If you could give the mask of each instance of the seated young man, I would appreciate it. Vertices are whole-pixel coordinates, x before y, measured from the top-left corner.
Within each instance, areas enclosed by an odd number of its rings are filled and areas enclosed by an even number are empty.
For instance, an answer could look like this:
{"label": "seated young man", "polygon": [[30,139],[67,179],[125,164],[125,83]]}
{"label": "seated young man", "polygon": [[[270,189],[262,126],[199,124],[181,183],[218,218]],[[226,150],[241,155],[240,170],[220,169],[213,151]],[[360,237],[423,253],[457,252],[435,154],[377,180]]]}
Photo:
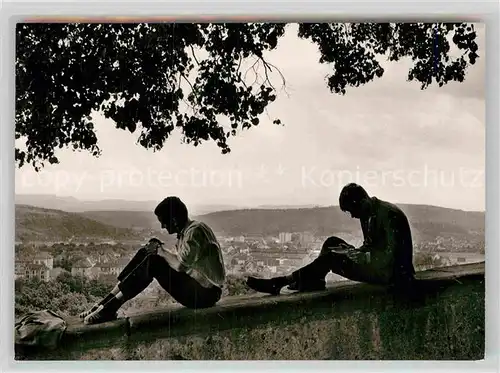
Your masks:
{"label": "seated young man", "polygon": [[337,237],[331,237],[326,240],[318,257],[311,263],[297,270],[290,275],[268,279],[248,278],[247,285],[256,291],[276,295],[280,293],[281,288],[288,285],[291,290],[308,291],[320,290],[325,288],[325,277],[331,271],[351,280],[376,284],[403,286],[413,280],[415,272],[412,261],[413,251],[411,232],[408,219],[401,209],[390,203],[368,195],[364,188],[354,183],[350,183],[342,189],[339,200],[341,210],[350,213],[351,217],[360,220],[365,243],[361,247],[356,248]]}
{"label": "seated young man", "polygon": [[117,310],[126,302],[139,294],[155,279],[177,301],[188,308],[206,308],[215,305],[221,298],[223,284],[225,280],[225,269],[220,246],[212,230],[205,223],[189,220],[187,206],[177,197],[168,197],[157,206],[154,212],[163,228],[171,234],[177,234],[178,241],[173,251],[165,249],[160,241],[152,238],[147,245],[140,249],[119,275],[117,284],[110,294],[89,310],[80,314],[86,324],[96,324],[112,320],[117,317]]}

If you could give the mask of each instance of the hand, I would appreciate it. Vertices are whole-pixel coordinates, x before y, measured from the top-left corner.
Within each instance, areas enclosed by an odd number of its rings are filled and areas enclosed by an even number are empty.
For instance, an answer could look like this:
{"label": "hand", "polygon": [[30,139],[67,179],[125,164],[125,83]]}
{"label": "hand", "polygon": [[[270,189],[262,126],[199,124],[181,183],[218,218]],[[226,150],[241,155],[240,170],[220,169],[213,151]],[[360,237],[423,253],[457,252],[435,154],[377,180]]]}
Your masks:
{"label": "hand", "polygon": [[340,243],[334,247],[332,247],[333,250],[337,250],[340,251],[345,250],[349,250],[354,248],[353,246],[347,243]]}
{"label": "hand", "polygon": [[160,249],[163,245],[163,242],[156,238],[151,238],[145,246],[145,250],[146,250],[148,254],[157,254],[159,247]]}
{"label": "hand", "polygon": [[152,244],[163,245],[164,243],[162,241],[155,237],[151,238],[148,242],[148,244]]}
{"label": "hand", "polygon": [[340,243],[333,246],[328,247],[324,249],[324,252],[342,252],[352,250],[354,247],[352,245],[345,243]]}

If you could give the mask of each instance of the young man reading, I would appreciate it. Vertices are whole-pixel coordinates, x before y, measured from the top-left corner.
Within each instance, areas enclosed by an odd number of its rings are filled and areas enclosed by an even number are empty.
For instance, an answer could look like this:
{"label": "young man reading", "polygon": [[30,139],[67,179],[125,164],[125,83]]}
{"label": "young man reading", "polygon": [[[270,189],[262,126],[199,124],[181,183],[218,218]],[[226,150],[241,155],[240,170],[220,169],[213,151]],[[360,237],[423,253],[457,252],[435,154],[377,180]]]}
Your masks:
{"label": "young man reading", "polygon": [[177,234],[178,241],[174,250],[166,250],[158,239],[152,238],[146,246],[142,247],[118,276],[118,282],[110,294],[89,310],[80,314],[86,324],[96,324],[116,319],[118,309],[126,302],[139,294],[155,279],[177,301],[188,308],[206,308],[215,305],[220,299],[225,278],[225,269],[220,246],[212,230],[205,223],[189,220],[187,206],[177,197],[168,197],[157,206],[154,212],[163,228],[171,234]]}
{"label": "young man reading", "polygon": [[337,237],[331,237],[326,240],[318,257],[311,263],[297,270],[290,275],[268,279],[248,278],[247,285],[256,291],[276,295],[280,293],[281,288],[288,285],[290,290],[309,291],[321,290],[325,288],[325,277],[331,271],[351,280],[376,284],[404,286],[413,281],[415,272],[412,261],[413,249],[410,226],[407,218],[401,209],[390,203],[368,195],[364,188],[354,183],[350,183],[342,189],[339,199],[340,207],[342,211],[350,213],[351,217],[360,220],[365,243],[361,247],[356,248]]}

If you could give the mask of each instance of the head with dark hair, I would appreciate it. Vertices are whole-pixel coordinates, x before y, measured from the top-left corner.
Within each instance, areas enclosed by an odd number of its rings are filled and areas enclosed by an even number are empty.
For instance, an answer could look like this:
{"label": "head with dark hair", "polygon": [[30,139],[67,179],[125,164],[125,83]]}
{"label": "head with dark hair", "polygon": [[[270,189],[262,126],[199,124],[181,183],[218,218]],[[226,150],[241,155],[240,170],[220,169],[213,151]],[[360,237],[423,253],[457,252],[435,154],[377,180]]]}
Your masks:
{"label": "head with dark hair", "polygon": [[340,194],[339,200],[339,204],[342,211],[350,213],[352,217],[357,219],[361,218],[362,213],[364,204],[369,201],[369,196],[365,189],[359,185],[355,183],[351,183],[344,186]]}
{"label": "head with dark hair", "polygon": [[155,209],[154,212],[158,219],[162,227],[167,230],[170,234],[178,233],[184,228],[188,221],[188,211],[186,206],[177,196],[171,196],[166,198],[161,202],[158,205]]}

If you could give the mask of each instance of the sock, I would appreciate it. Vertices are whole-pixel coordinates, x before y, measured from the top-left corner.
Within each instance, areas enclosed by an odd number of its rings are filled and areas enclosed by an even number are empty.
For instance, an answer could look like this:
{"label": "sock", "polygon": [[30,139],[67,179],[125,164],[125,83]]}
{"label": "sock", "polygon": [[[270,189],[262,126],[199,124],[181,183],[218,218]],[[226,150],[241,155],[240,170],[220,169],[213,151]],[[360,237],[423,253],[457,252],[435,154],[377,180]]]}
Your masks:
{"label": "sock", "polygon": [[116,285],[111,291],[110,293],[99,302],[94,306],[104,305],[105,304],[113,298],[120,292],[118,285]]}
{"label": "sock", "polygon": [[105,297],[99,302],[94,306],[96,307],[100,305],[104,305],[116,296],[120,291],[120,290],[117,284],[106,297]]}
{"label": "sock", "polygon": [[117,294],[112,296],[107,302],[102,304],[105,310],[107,311],[116,312],[126,301],[126,300],[121,292]]}
{"label": "sock", "polygon": [[115,295],[111,293],[110,293],[97,304],[99,305],[103,305],[105,304],[113,298],[115,297]]}
{"label": "sock", "polygon": [[94,312],[99,308],[99,306],[103,305],[110,301],[111,299],[115,297],[116,296],[112,293],[110,293],[100,301],[92,306],[90,309],[79,314],[80,318],[84,318]]}
{"label": "sock", "polygon": [[111,290],[110,294],[114,295],[114,296],[118,294],[120,292],[120,288],[119,287],[120,283],[119,283]]}

